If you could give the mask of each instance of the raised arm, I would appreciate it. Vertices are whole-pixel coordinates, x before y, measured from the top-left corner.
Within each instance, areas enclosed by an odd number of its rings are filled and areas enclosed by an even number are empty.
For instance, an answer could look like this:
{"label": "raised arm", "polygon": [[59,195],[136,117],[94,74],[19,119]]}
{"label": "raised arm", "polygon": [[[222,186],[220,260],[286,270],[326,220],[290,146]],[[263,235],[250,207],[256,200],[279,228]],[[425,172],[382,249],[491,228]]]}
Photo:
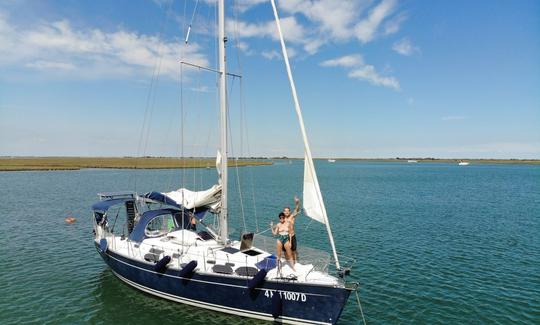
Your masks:
{"label": "raised arm", "polygon": [[294,218],[299,214],[300,206],[300,201],[298,197],[296,195],[294,198],[295,203],[295,207],[291,215],[292,218]]}
{"label": "raised arm", "polygon": [[276,225],[275,227],[272,221],[270,224],[270,227],[273,235],[276,235],[277,234],[277,230],[278,226]]}

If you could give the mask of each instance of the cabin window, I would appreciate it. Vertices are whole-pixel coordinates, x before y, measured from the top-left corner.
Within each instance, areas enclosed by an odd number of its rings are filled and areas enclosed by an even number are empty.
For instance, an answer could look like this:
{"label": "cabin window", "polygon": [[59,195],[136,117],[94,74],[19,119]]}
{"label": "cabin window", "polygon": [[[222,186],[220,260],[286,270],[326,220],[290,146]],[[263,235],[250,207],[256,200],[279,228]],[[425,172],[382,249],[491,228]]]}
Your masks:
{"label": "cabin window", "polygon": [[173,216],[169,214],[164,214],[166,215],[161,215],[151,220],[146,227],[145,232],[146,236],[151,237],[157,237],[162,236],[173,230],[176,227]]}
{"label": "cabin window", "polygon": [[194,215],[190,212],[186,211],[184,213],[180,212],[180,213],[175,214],[176,222],[177,223],[179,228],[181,229],[196,230],[196,228],[195,224],[192,224],[191,220],[193,216]]}

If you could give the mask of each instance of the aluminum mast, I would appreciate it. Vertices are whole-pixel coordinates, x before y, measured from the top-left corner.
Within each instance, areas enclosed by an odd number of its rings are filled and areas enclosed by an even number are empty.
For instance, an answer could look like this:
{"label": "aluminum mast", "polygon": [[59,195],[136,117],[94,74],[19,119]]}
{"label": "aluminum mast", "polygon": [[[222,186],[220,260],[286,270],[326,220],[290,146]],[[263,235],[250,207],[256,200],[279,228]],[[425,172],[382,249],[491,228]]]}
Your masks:
{"label": "aluminum mast", "polygon": [[228,230],[227,219],[228,215],[227,200],[227,187],[228,183],[227,176],[227,164],[228,160],[227,143],[227,109],[226,86],[226,61],[225,44],[227,40],[225,36],[225,15],[224,0],[218,0],[218,29],[219,63],[219,75],[220,119],[220,125],[221,131],[220,135],[221,167],[221,184],[222,188],[221,205],[221,211],[219,216],[220,224],[220,240],[222,244],[226,245],[228,241]]}

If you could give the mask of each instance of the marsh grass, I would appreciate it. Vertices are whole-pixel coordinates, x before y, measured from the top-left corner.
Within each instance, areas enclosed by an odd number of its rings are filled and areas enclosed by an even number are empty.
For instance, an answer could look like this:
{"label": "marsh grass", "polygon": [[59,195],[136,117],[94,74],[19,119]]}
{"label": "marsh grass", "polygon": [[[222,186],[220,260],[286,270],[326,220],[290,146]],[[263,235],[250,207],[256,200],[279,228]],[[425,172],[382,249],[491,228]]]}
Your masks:
{"label": "marsh grass", "polygon": [[[189,158],[147,157],[136,158],[130,157],[117,158],[101,157],[4,157],[0,159],[0,171],[7,171],[53,170],[75,170],[88,168],[141,169],[163,169],[186,168],[215,168],[215,159],[197,158]],[[229,160],[229,166],[247,166],[268,165],[273,164],[269,161],[240,159],[238,160]]]}

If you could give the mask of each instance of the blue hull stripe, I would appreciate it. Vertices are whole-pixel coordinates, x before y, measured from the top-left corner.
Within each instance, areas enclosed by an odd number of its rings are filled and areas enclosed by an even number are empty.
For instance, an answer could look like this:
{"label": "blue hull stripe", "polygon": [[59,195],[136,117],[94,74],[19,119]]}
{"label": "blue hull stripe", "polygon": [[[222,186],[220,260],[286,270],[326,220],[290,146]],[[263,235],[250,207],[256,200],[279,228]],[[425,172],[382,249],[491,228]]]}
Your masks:
{"label": "blue hull stripe", "polygon": [[350,294],[350,290],[343,288],[302,284],[291,282],[265,281],[261,288],[257,288],[253,292],[247,289],[249,278],[245,277],[216,275],[204,272],[196,272],[189,277],[178,277],[179,270],[168,269],[163,273],[158,273],[153,270],[154,265],[131,259],[108,250],[104,252],[98,250],[101,256],[113,271],[116,276],[128,284],[143,291],[163,298],[187,304],[228,313],[272,321],[272,294],[280,294],[283,304],[282,315],[277,319],[282,322],[304,324],[333,324],[337,321]]}

